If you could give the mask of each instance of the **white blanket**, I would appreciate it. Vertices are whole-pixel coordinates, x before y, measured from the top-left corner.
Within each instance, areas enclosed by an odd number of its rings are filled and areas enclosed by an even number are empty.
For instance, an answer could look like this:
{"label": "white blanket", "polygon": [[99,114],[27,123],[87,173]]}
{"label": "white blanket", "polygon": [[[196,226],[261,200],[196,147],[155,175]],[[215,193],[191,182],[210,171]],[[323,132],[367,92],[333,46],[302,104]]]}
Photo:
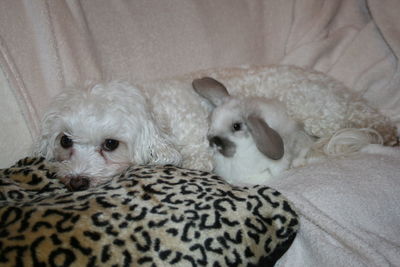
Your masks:
{"label": "white blanket", "polygon": [[292,201],[301,217],[301,224],[299,233],[291,247],[279,262],[278,266],[375,266],[400,266],[400,174],[399,170],[400,162],[400,149],[387,148],[376,154],[366,154],[355,155],[349,158],[329,160],[303,168],[295,169],[288,172],[280,179],[273,182],[271,186],[279,190]]}

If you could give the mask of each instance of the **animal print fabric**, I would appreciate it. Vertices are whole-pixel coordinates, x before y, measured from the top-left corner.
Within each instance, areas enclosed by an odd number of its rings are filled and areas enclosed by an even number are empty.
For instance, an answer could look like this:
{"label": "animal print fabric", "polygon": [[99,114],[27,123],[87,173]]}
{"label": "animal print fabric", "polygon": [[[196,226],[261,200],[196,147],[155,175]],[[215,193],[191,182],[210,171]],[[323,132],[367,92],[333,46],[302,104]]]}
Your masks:
{"label": "animal print fabric", "polygon": [[240,188],[229,185],[215,175],[205,172],[183,169],[172,166],[139,166],[131,167],[125,172],[102,186],[85,191],[70,192],[55,177],[51,164],[40,158],[25,158],[10,168],[0,170],[0,266],[258,266],[271,266],[288,248],[298,229],[298,218],[290,203],[278,192],[266,186],[256,186],[249,188]]}

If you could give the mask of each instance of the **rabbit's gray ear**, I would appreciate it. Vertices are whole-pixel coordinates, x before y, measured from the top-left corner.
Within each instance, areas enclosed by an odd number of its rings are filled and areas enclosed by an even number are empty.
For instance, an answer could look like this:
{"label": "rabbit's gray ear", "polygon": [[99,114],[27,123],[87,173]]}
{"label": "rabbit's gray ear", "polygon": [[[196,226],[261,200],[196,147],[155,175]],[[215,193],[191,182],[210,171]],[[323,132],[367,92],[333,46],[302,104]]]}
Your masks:
{"label": "rabbit's gray ear", "polygon": [[204,77],[202,78],[193,80],[192,85],[195,90],[198,94],[211,102],[214,106],[218,106],[222,103],[225,98],[229,97],[229,94],[226,88],[223,84],[216,80],[210,77]]}
{"label": "rabbit's gray ear", "polygon": [[269,158],[276,160],[278,160],[282,158],[284,154],[284,144],[282,139],[280,135],[274,129],[270,128],[268,124],[261,118],[255,115],[249,115],[247,125],[249,128],[250,132],[252,135],[258,149],[261,152]]}

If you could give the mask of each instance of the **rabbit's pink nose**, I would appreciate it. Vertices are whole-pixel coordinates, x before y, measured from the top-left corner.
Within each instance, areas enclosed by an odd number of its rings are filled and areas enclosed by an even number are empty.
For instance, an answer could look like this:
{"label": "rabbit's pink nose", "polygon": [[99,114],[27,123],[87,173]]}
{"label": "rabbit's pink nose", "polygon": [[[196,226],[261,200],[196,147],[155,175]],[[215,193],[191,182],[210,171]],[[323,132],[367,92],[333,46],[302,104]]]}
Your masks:
{"label": "rabbit's pink nose", "polygon": [[67,186],[68,186],[71,191],[80,191],[88,189],[90,184],[90,180],[88,177],[82,176],[77,176],[71,178]]}

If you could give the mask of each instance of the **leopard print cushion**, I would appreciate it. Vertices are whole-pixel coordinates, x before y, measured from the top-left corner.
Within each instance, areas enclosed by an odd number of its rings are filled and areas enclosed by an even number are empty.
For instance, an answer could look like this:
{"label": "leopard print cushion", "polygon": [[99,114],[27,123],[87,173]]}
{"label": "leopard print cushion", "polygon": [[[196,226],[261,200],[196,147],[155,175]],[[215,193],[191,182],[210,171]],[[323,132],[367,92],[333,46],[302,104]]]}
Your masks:
{"label": "leopard print cushion", "polygon": [[0,266],[189,266],[270,266],[286,251],[298,230],[298,218],[290,203],[278,192],[266,186],[256,186],[249,188],[240,188],[231,186],[216,176],[206,172],[183,169],[171,166],[135,166],[102,186],[84,191],[70,192],[57,179],[50,163],[40,158],[25,158],[10,168],[0,170]]}

